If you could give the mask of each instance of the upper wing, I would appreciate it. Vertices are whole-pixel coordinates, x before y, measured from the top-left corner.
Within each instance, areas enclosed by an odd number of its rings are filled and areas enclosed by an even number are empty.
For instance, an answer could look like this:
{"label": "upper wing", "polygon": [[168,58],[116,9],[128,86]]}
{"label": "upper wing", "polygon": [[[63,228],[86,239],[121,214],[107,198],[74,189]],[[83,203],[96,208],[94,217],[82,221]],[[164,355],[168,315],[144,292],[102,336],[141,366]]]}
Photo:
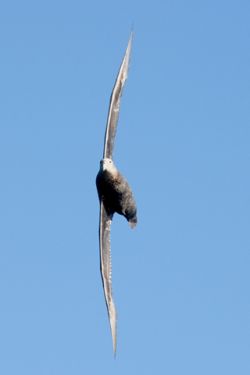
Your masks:
{"label": "upper wing", "polygon": [[111,330],[112,336],[114,355],[116,352],[116,310],[112,295],[111,267],[111,259],[110,236],[110,232],[112,220],[112,215],[108,215],[103,204],[102,199],[100,202],[100,213],[99,232],[100,254],[100,267],[103,285],[105,298],[108,312]]}
{"label": "upper wing", "polygon": [[132,41],[133,34],[131,33],[127,48],[114,86],[110,99],[110,103],[107,122],[106,129],[104,145],[104,149],[103,158],[112,158],[113,149],[118,119],[119,113],[120,104],[120,100],[122,92],[123,87],[127,78],[128,74],[129,61],[130,57]]}

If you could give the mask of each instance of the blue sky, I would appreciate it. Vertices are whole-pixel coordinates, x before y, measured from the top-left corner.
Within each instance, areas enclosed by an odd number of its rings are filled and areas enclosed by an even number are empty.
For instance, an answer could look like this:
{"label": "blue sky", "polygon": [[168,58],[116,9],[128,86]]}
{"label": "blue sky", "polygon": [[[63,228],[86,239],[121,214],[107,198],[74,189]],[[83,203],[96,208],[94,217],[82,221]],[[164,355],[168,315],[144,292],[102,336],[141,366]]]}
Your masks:
{"label": "blue sky", "polygon": [[[250,68],[249,37],[250,32],[249,17],[250,6],[248,1],[191,1],[119,2],[47,1],[39,2],[14,0],[0,4],[0,103],[0,228],[0,373],[5,375],[100,374],[154,374],[189,375],[249,374],[250,324],[249,272],[250,260],[249,220],[250,204],[249,194],[250,130],[249,90]],[[135,34],[129,76],[123,95],[114,156],[116,164],[131,183],[138,206],[138,227],[132,232],[123,217],[115,216],[112,229],[113,285],[118,314],[118,338],[117,359],[113,359],[111,338],[99,271],[98,226],[99,207],[95,185],[95,178],[102,152],[109,97],[133,25]]]}

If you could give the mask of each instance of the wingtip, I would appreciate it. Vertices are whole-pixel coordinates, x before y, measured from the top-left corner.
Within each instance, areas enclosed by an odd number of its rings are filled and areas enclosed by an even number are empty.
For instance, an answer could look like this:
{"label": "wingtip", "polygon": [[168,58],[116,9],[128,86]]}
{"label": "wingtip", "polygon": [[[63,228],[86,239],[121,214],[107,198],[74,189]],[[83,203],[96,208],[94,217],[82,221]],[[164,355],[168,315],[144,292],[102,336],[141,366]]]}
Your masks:
{"label": "wingtip", "polygon": [[116,330],[116,326],[113,332],[113,330],[111,326],[112,340],[113,352],[114,358],[116,358],[117,344]]}
{"label": "wingtip", "polygon": [[134,37],[134,31],[132,27],[130,34],[129,41],[130,44],[132,44]]}
{"label": "wingtip", "polygon": [[109,317],[111,332],[112,337],[112,341],[114,357],[116,357],[117,341],[117,318],[115,305],[113,301],[114,300],[112,300],[108,308]]}
{"label": "wingtip", "polygon": [[113,351],[114,359],[116,359],[116,348],[117,350],[116,346],[116,342],[114,343],[113,341]]}
{"label": "wingtip", "polygon": [[113,352],[115,358],[116,356],[117,344],[116,329],[116,320],[113,325],[110,321],[111,329],[112,338]]}
{"label": "wingtip", "polygon": [[[127,66],[128,67],[124,70],[127,70],[129,65],[131,52],[133,40],[134,38],[134,32],[135,31],[131,30],[127,46],[123,61],[123,65],[125,63]],[[127,71],[126,73],[126,79],[127,77]]]}
{"label": "wingtip", "polygon": [[135,31],[131,30],[129,39],[126,52],[126,55],[130,55],[128,56],[130,57],[131,50],[134,37],[134,32]]}

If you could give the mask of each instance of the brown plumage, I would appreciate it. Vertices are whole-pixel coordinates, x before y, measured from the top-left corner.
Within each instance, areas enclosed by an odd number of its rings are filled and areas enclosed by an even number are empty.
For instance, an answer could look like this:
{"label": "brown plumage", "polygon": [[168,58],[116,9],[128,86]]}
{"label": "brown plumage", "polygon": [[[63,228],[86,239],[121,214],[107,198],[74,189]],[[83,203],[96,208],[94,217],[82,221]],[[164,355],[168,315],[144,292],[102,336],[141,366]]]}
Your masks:
{"label": "brown plumage", "polygon": [[106,211],[108,215],[112,216],[115,212],[121,215],[125,216],[129,223],[132,228],[136,225],[137,221],[136,212],[137,214],[136,204],[131,190],[127,181],[126,180],[117,169],[111,159],[105,158],[100,163],[100,169],[97,175],[96,182],[99,198],[103,203]]}

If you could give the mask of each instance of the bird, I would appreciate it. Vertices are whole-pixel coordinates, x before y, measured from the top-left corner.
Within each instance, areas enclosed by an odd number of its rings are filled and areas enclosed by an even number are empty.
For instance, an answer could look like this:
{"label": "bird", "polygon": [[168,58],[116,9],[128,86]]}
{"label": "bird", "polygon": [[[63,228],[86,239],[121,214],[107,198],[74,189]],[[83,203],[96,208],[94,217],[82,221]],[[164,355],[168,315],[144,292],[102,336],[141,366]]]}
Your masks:
{"label": "bird", "polygon": [[116,355],[117,341],[117,316],[116,309],[112,293],[111,264],[111,245],[110,236],[112,219],[115,213],[122,215],[126,218],[131,228],[135,227],[137,223],[137,209],[135,200],[131,189],[127,181],[118,170],[113,160],[113,154],[114,144],[119,114],[121,96],[125,82],[128,76],[128,71],[132,45],[133,33],[131,33],[125,53],[111,94],[107,121],[104,142],[103,158],[100,162],[100,167],[96,179],[96,185],[100,204],[99,225],[99,239],[100,261],[100,268],[104,293],[108,314],[111,331],[114,356]]}

